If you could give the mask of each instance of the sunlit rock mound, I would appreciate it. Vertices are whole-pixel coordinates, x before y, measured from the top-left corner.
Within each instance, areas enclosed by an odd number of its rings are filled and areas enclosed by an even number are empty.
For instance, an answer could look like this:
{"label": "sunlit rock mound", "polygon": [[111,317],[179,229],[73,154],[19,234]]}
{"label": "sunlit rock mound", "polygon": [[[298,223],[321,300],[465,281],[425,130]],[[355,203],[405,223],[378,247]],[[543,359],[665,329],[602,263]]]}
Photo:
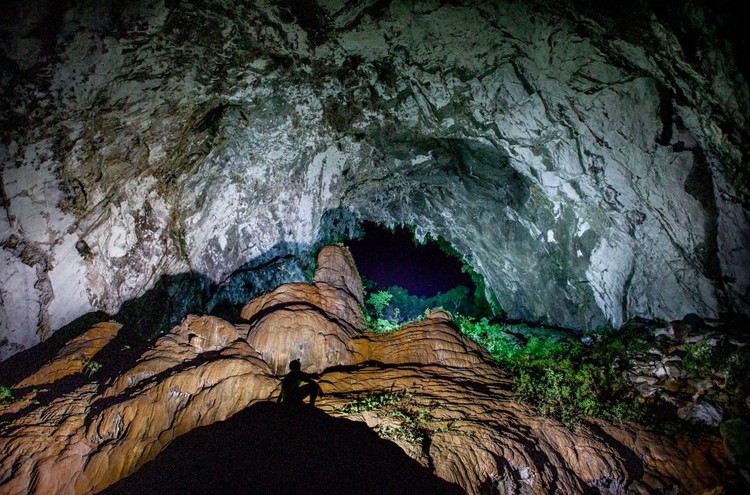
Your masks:
{"label": "sunlit rock mound", "polygon": [[[614,424],[592,419],[573,427],[538,415],[533,408],[514,400],[511,377],[482,348],[459,333],[447,313],[435,309],[427,318],[389,334],[364,333],[363,294],[356,268],[347,250],[332,245],[321,250],[313,284],[287,284],[246,304],[241,315],[247,323],[234,326],[213,316],[190,316],[130,362],[117,352],[119,324],[100,324],[72,340],[55,357],[11,387],[17,401],[0,407],[0,494],[171,493],[495,493],[499,494],[588,493],[686,494],[731,493],[739,479],[717,438],[664,437],[631,423]],[[314,407],[277,403],[281,378],[294,358],[320,383],[323,393]]]}

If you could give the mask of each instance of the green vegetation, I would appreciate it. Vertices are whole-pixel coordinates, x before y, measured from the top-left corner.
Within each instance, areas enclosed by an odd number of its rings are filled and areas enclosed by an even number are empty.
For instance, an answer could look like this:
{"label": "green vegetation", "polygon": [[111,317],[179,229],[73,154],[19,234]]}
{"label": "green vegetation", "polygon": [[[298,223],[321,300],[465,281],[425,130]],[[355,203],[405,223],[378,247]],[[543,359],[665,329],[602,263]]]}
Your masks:
{"label": "green vegetation", "polygon": [[[456,320],[462,332],[485,347],[497,361],[516,374],[516,391],[520,399],[535,406],[541,415],[556,417],[565,422],[576,422],[587,415],[612,420],[631,420],[645,422],[647,410],[622,375],[628,364],[628,349],[639,344],[635,336],[615,332],[610,329],[603,329],[590,336],[590,344],[586,345],[561,333],[541,328],[536,329],[528,326],[491,323],[485,318],[479,320],[458,316]],[[525,335],[547,335],[544,338]]]}
{"label": "green vegetation", "polygon": [[[587,416],[613,421],[630,420],[669,434],[701,434],[706,432],[682,421],[660,417],[655,407],[641,397],[623,375],[631,367],[631,356],[647,351],[649,344],[637,330],[624,327],[616,331],[610,328],[599,329],[583,338],[572,332],[516,323],[500,322],[496,319],[468,317],[453,311],[454,320],[462,333],[480,344],[506,369],[515,377],[515,391],[519,400],[534,406],[541,415],[557,418],[566,423],[580,422]],[[376,332],[392,332],[408,321],[423,319],[434,306],[446,309],[446,294],[439,294],[433,298],[420,298],[410,295],[401,287],[392,287],[385,290],[371,291],[366,299],[366,316],[370,330]],[[686,359],[696,376],[706,376],[705,370],[736,369],[738,377],[748,366],[748,360],[726,355],[720,348],[699,343],[689,349]],[[367,397],[346,407],[347,413],[393,406],[390,395]],[[419,415],[413,415],[404,424],[420,425]],[[394,431],[392,435],[406,435],[400,431]]]}
{"label": "green vegetation", "polygon": [[740,352],[738,348],[724,339],[719,342],[703,339],[687,347],[686,354],[683,358],[683,363],[688,374],[695,378],[710,376],[723,378],[726,389],[737,390],[747,386],[747,371],[750,367],[750,353]]}
{"label": "green vegetation", "polygon": [[408,398],[413,397],[408,392],[403,394],[383,393],[361,397],[347,404],[343,407],[342,412],[346,415],[381,409],[385,407],[392,407],[398,405],[406,397]]}
{"label": "green vegetation", "polygon": [[87,376],[91,377],[92,376],[102,368],[102,364],[94,360],[90,360],[84,368],[84,372]]}
{"label": "green vegetation", "polygon": [[[610,328],[602,328],[586,335],[569,330],[553,329],[503,321],[503,312],[482,278],[445,239],[434,239],[445,253],[463,260],[462,272],[470,274],[475,290],[460,286],[430,298],[421,298],[410,294],[402,287],[394,286],[383,289],[365,280],[365,312],[370,331],[385,333],[395,331],[405,323],[424,318],[432,308],[441,308],[451,313],[460,331],[487,349],[497,362],[514,375],[517,398],[531,405],[542,415],[556,418],[566,423],[577,423],[589,416],[611,421],[628,420],[671,434],[705,434],[708,427],[695,426],[677,418],[656,397],[644,398],[626,377],[642,359],[650,353],[655,343],[654,338],[636,326],[624,326],[616,331]],[[682,360],[688,374],[694,378],[724,378],[723,388],[744,399],[750,392],[747,370],[750,366],[750,352],[738,352],[736,346],[727,341],[713,339],[700,341],[686,347]],[[373,403],[355,405],[359,407],[383,406]],[[411,416],[415,423],[419,423],[419,416]],[[386,399],[371,397],[370,401]]]}
{"label": "green vegetation", "polygon": [[[405,323],[419,320],[433,308],[442,308],[453,313],[461,313],[470,312],[474,309],[469,289],[463,286],[457,287],[432,297],[420,297],[409,294],[405,288],[393,286],[385,290],[371,291],[366,298],[366,315],[370,331],[385,333],[394,331]],[[372,283],[366,286],[373,287]]]}
{"label": "green vegetation", "polygon": [[[384,418],[391,418],[373,429],[382,437],[391,440],[403,440],[411,443],[420,444],[429,434],[428,423],[434,420],[429,409],[417,404],[414,395],[407,391],[402,393],[382,393],[363,397],[346,404],[341,411],[346,415],[357,414],[369,411],[376,411],[378,416]],[[444,427],[434,431],[445,431]]]}
{"label": "green vegetation", "polygon": [[0,386],[0,405],[4,405],[12,403],[16,400],[13,396],[12,392],[10,388],[6,386]]}

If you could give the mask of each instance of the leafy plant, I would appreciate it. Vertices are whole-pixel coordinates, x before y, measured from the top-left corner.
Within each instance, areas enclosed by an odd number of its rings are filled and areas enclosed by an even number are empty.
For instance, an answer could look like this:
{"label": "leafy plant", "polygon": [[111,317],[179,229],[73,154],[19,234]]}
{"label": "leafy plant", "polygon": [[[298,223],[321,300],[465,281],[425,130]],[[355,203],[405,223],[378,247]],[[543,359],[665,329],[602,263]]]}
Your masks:
{"label": "leafy plant", "polygon": [[479,320],[458,316],[456,320],[462,332],[484,346],[497,361],[513,372],[517,376],[515,389],[520,399],[536,407],[540,414],[555,417],[565,422],[575,422],[586,416],[615,420],[644,420],[644,410],[621,373],[627,363],[627,352],[623,337],[608,329],[601,329],[591,340],[591,345],[587,346],[576,340],[559,335],[553,335],[548,338],[531,337],[525,340],[524,334],[544,334],[547,329],[534,329],[525,325],[513,325],[492,323],[485,318]]}
{"label": "leafy plant", "polygon": [[[430,410],[422,406],[414,404],[412,400],[414,396],[408,392],[398,394],[390,393],[382,393],[363,397],[347,404],[342,408],[342,412],[347,415],[371,411],[378,411],[378,415],[397,419],[396,423],[377,426],[375,430],[381,437],[393,440],[402,440],[412,443],[421,443],[429,433],[428,423],[433,420]],[[435,431],[446,431],[445,427],[441,427]]]}
{"label": "leafy plant", "polygon": [[102,364],[94,360],[90,360],[84,368],[84,372],[87,376],[91,377],[92,376],[102,368]]}
{"label": "leafy plant", "polygon": [[360,398],[345,405],[342,411],[345,414],[351,414],[380,409],[384,407],[393,406],[401,402],[405,395],[394,394],[390,393],[380,393],[382,394],[371,395]]}
{"label": "leafy plant", "polygon": [[12,403],[16,400],[13,396],[12,392],[10,388],[6,386],[0,386],[0,405],[4,405]]}
{"label": "leafy plant", "polygon": [[374,309],[376,317],[380,319],[384,319],[385,309],[390,303],[394,295],[387,291],[379,291],[370,295],[366,302],[368,304]]}
{"label": "leafy plant", "polygon": [[746,349],[733,345],[725,339],[718,341],[706,338],[687,347],[685,355],[682,360],[686,370],[691,377],[696,378],[711,376],[723,378],[725,388],[736,392],[738,396],[745,397],[750,389],[750,377],[747,372],[750,367],[750,352]]}

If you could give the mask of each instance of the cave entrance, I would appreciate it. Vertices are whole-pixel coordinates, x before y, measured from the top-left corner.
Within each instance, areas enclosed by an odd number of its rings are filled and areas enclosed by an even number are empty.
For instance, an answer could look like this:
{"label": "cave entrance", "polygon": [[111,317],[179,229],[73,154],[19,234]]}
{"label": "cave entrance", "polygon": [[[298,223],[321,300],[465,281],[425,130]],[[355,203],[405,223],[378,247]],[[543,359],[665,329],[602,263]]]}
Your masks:
{"label": "cave entrance", "polygon": [[484,315],[489,308],[484,297],[483,288],[479,291],[470,271],[446,241],[426,239],[422,244],[418,243],[409,229],[404,227],[387,228],[373,222],[364,222],[361,226],[364,235],[347,242],[363,280],[366,292],[367,306],[373,317],[397,324],[417,318],[426,310],[435,307],[442,307],[454,313],[478,316]]}

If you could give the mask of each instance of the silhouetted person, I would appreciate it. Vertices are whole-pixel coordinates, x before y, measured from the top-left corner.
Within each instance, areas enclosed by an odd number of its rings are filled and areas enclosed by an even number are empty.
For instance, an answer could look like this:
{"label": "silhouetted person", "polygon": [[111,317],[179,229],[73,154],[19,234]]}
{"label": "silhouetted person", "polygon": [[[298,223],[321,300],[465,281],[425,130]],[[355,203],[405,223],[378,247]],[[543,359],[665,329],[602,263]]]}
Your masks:
{"label": "silhouetted person", "polygon": [[[281,392],[277,402],[285,401],[291,404],[302,404],[304,399],[309,396],[310,398],[309,404],[313,407],[319,392],[322,396],[322,391],[319,385],[311,378],[306,374],[300,370],[301,366],[300,361],[296,359],[291,361],[289,365],[290,371],[283,379],[281,385]],[[303,381],[307,384],[301,386]]]}

